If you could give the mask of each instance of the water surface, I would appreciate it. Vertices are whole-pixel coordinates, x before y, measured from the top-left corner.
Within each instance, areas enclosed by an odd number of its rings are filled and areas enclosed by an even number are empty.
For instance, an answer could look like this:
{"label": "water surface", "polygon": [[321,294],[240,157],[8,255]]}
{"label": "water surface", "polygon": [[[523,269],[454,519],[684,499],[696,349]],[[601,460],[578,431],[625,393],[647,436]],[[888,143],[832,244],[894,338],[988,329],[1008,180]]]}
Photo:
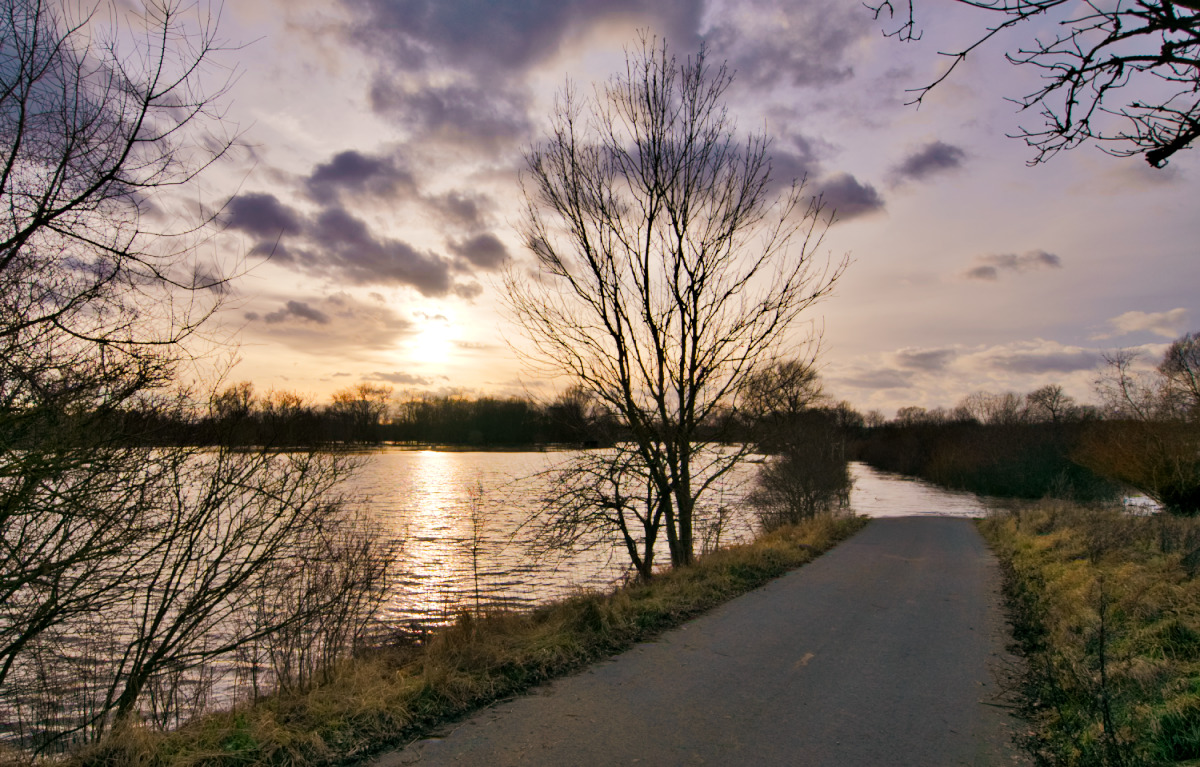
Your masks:
{"label": "water surface", "polygon": [[[414,627],[445,624],[466,608],[496,604],[519,608],[562,597],[580,589],[605,588],[629,576],[624,551],[602,548],[531,559],[523,525],[553,488],[547,471],[573,457],[571,452],[469,452],[386,449],[369,454],[352,487],[355,494],[369,505],[388,533],[403,543],[384,620],[391,625]],[[852,463],[851,509],[856,513],[873,517],[917,515],[982,516],[988,511],[973,493],[944,490],[922,481],[874,470],[865,464]],[[754,534],[753,514],[743,501],[758,465],[749,461],[728,477],[708,499],[709,509],[724,507],[730,512],[720,542],[725,544],[748,539]],[[666,561],[665,541],[658,561]]]}

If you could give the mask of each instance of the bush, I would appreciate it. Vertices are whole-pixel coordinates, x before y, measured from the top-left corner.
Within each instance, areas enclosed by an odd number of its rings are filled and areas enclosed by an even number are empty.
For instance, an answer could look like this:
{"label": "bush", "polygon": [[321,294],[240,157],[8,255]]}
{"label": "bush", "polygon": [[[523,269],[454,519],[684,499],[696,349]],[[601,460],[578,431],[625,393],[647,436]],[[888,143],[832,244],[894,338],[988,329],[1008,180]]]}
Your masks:
{"label": "bush", "polygon": [[756,486],[749,497],[761,529],[769,532],[785,525],[796,524],[824,512],[847,507],[852,483],[842,443],[832,432],[809,434],[809,439],[795,440],[762,465],[756,480]]}

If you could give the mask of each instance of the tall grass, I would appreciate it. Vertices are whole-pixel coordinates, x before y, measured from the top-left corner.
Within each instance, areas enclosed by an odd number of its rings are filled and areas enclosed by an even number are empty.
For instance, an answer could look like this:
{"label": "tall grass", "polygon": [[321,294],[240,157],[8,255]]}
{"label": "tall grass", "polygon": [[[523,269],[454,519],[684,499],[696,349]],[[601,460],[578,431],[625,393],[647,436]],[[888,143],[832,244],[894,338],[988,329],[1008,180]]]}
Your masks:
{"label": "tall grass", "polygon": [[398,641],[364,652],[333,670],[325,682],[309,689],[262,699],[257,704],[202,718],[167,734],[132,726],[115,733],[99,745],[72,757],[75,765],[159,767],[169,765],[318,765],[347,763],[402,744],[440,723],[622,650],[808,562],[864,526],[865,518],[820,516],[797,526],[782,527],[753,543],[708,553],[691,566],[661,573],[647,583],[638,583],[607,593],[587,593],[529,612],[464,613],[456,624],[422,642]]}
{"label": "tall grass", "polygon": [[1041,501],[982,521],[981,528],[1006,566],[1016,638],[1027,656],[1026,712],[1034,727],[1029,745],[1041,764],[1078,766],[1200,764],[1200,521],[1163,515],[1136,517],[1117,509],[1088,508],[1057,501]]}

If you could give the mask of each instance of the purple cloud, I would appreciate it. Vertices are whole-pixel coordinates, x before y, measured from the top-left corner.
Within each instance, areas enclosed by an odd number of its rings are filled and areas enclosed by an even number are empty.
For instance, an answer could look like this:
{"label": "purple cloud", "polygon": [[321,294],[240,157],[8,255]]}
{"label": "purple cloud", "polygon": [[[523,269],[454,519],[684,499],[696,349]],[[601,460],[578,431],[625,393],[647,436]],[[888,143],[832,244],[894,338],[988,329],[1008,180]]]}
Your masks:
{"label": "purple cloud", "polygon": [[497,269],[507,263],[511,259],[508,250],[504,244],[492,233],[483,233],[462,241],[450,241],[449,246],[450,251],[478,267],[489,270]]}
{"label": "purple cloud", "polygon": [[909,180],[921,181],[935,175],[956,169],[961,167],[967,155],[961,148],[940,141],[933,141],[911,153],[893,168],[891,175],[894,183],[899,184]]}
{"label": "purple cloud", "polygon": [[327,162],[318,165],[306,181],[307,190],[316,201],[327,202],[333,200],[342,192],[361,194],[368,193],[378,197],[389,197],[401,188],[415,188],[414,179],[408,171],[398,167],[394,158],[374,157],[349,149],[337,154]]}
{"label": "purple cloud", "polygon": [[1043,250],[1034,250],[1021,254],[995,254],[976,257],[977,265],[964,272],[964,277],[968,279],[990,281],[998,280],[1002,271],[1020,273],[1044,269],[1060,269],[1062,265],[1061,257]]}
{"label": "purple cloud", "polygon": [[282,203],[274,195],[259,193],[246,193],[228,200],[222,215],[223,222],[230,228],[243,231],[261,238],[277,238],[284,234],[297,232],[301,227],[300,218],[295,211]]}

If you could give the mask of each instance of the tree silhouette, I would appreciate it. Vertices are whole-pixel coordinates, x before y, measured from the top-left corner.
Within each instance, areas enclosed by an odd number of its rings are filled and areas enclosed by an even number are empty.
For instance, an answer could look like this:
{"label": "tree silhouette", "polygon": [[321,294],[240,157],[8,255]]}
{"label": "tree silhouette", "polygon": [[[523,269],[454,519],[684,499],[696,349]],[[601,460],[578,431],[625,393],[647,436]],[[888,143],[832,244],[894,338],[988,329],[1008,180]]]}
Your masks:
{"label": "tree silhouette", "polygon": [[[653,485],[651,519],[661,518],[675,566],[692,561],[697,498],[742,459],[748,447],[714,450],[715,425],[737,402],[743,382],[773,362],[780,349],[794,344],[793,324],[803,311],[828,294],[847,263],[815,256],[830,220],[818,199],[805,200],[797,183],[781,198],[773,197],[768,137],[759,133],[739,141],[722,99],[733,78],[724,66],[710,66],[705,49],[681,63],[660,42],[643,37],[640,47],[627,54],[625,70],[597,88],[592,99],[581,99],[570,84],[559,97],[547,138],[527,153],[525,243],[536,259],[537,275],[510,268],[505,281],[511,312],[531,344],[522,351],[532,364],[581,386],[623,421],[639,465],[629,467],[627,451],[615,453],[628,470],[617,473]],[[622,497],[648,497],[643,486],[621,492]]]}
{"label": "tree silhouette", "polygon": [[[1044,84],[1029,94],[1013,99],[1024,110],[1036,110],[1045,121],[1040,129],[1022,129],[1020,135],[1036,152],[1031,164],[1041,163],[1061,151],[1092,140],[1114,156],[1142,155],[1153,167],[1163,167],[1175,153],[1189,147],[1200,135],[1200,0],[1133,0],[1108,4],[1092,0],[955,0],[961,4],[993,13],[998,19],[965,48],[941,53],[952,60],[947,70],[931,84],[917,89],[912,103],[920,103],[929,92],[947,78],[967,56],[1010,29],[1037,29],[1036,20],[1051,20],[1059,27],[1056,34],[1046,37],[1036,36],[1012,48],[1005,56],[1012,63],[1040,70]],[[877,17],[899,18],[900,25],[884,32],[908,42],[922,37],[914,15],[914,0],[868,4]]]}

